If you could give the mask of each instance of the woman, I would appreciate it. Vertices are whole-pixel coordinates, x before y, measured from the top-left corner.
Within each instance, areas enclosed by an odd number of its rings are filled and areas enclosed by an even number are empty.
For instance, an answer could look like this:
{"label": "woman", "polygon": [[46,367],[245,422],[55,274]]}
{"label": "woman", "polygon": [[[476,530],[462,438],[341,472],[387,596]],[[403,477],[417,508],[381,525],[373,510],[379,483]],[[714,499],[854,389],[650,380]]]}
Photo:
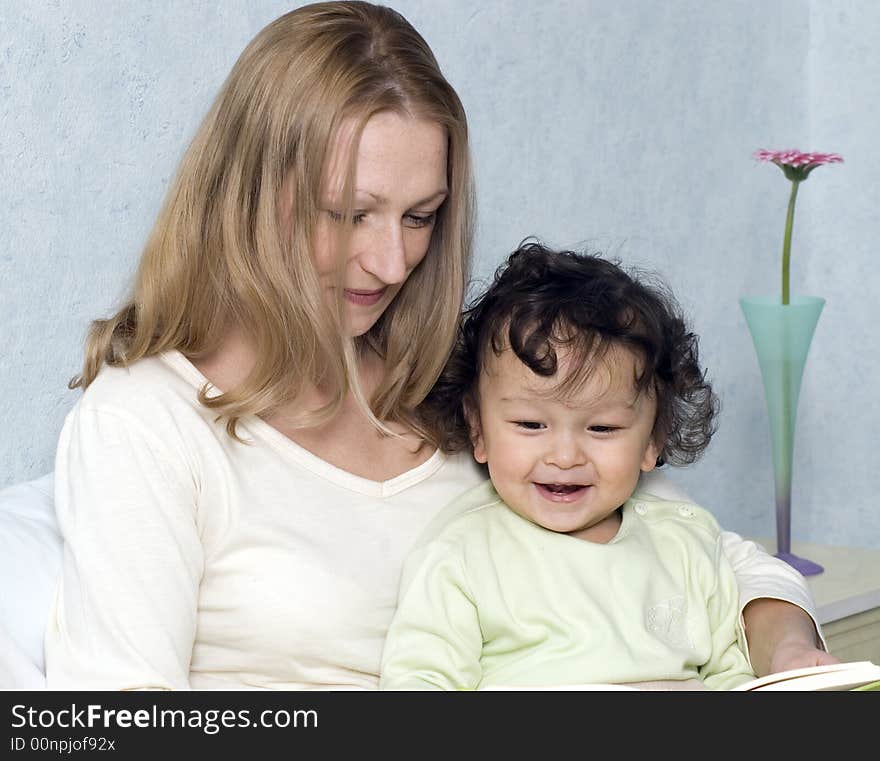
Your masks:
{"label": "woman", "polygon": [[[56,507],[65,543],[62,580],[46,634],[47,683],[50,689],[217,688],[376,688],[383,636],[394,609],[401,561],[416,536],[442,506],[483,479],[468,457],[446,457],[430,445],[433,435],[419,420],[418,407],[439,373],[452,342],[466,281],[471,243],[471,186],[465,113],[425,42],[398,13],[365,2],[307,5],[272,22],[246,47],[188,150],[148,241],[129,300],[114,317],[93,323],[83,373],[72,383],[85,389],[61,434],[56,465]],[[753,664],[759,673],[825,660],[809,615],[780,597],[810,608],[809,594],[793,572],[732,534],[726,544],[742,591]]]}

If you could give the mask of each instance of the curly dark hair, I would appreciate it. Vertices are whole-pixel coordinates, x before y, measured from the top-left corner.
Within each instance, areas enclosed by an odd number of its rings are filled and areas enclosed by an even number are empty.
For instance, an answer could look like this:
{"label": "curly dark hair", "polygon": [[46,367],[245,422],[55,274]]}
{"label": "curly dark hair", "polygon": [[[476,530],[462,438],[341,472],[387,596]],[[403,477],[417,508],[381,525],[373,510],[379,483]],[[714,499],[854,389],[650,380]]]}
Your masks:
{"label": "curly dark hair", "polygon": [[463,313],[456,344],[441,376],[419,410],[426,428],[436,434],[433,443],[447,453],[470,449],[471,443],[464,405],[475,404],[477,385],[486,351],[491,347],[496,356],[509,347],[534,374],[549,378],[557,373],[557,348],[573,348],[578,370],[560,381],[560,393],[578,386],[610,349],[622,346],[641,359],[635,380],[637,392],[654,391],[657,409],[653,437],[659,451],[658,464],[686,465],[695,461],[704,451],[715,431],[719,402],[698,362],[698,337],[688,329],[677,302],[663,283],[633,276],[616,263],[590,254],[552,250],[527,238],[496,272],[492,284]]}

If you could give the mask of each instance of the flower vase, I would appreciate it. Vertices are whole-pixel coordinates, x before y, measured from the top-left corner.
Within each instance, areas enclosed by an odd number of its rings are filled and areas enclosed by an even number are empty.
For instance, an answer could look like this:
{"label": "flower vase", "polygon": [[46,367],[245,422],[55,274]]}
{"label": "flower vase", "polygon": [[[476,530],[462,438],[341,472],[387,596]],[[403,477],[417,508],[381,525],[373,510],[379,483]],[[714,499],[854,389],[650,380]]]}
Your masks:
{"label": "flower vase", "polygon": [[792,296],[789,304],[783,305],[778,298],[740,298],[740,304],[749,328],[760,366],[769,418],[774,469],[776,516],[777,556],[806,576],[818,574],[824,570],[822,566],[791,553],[791,501],[794,434],[798,400],[803,371],[816,325],[825,302],[823,298],[806,296],[800,297]]}

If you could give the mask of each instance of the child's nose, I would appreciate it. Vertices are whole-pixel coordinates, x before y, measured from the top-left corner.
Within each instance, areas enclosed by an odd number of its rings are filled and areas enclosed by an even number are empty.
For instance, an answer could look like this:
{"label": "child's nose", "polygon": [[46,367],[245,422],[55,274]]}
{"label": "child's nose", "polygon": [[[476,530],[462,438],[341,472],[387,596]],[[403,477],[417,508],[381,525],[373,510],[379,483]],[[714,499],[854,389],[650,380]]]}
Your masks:
{"label": "child's nose", "polygon": [[566,433],[560,433],[553,437],[550,447],[545,458],[545,463],[564,469],[568,469],[583,464],[586,460],[586,454],[577,437]]}

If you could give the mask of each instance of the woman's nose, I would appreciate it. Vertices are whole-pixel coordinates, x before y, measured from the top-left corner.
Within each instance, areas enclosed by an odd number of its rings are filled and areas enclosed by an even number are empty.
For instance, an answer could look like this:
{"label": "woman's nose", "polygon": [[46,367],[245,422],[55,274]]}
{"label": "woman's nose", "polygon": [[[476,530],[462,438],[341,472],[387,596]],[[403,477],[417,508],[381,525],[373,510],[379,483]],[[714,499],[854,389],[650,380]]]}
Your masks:
{"label": "woman's nose", "polygon": [[406,262],[406,251],[403,228],[400,224],[389,224],[376,232],[367,243],[367,249],[361,255],[361,266],[385,285],[395,285],[404,281],[407,273]]}

